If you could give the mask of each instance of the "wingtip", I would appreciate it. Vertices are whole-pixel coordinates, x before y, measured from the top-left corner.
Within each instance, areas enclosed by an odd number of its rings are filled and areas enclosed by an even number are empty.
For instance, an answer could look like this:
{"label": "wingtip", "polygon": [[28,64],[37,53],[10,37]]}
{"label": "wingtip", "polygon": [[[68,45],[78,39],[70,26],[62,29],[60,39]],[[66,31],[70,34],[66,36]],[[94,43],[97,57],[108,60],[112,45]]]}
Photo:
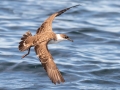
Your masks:
{"label": "wingtip", "polygon": [[82,4],[78,4],[71,7],[76,7],[81,5]]}
{"label": "wingtip", "polygon": [[68,8],[78,7],[76,6],[81,6],[81,4],[76,4],[78,5],[74,5]]}
{"label": "wingtip", "polygon": [[73,6],[72,6],[62,10],[58,12],[57,13],[56,17],[60,15],[66,11],[74,7],[80,6],[82,4],[78,4]]}
{"label": "wingtip", "polygon": [[62,80],[59,80],[55,82],[53,80],[52,83],[54,83],[56,85],[57,84],[61,84],[65,82],[65,81],[62,77]]}
{"label": "wingtip", "polygon": [[55,85],[64,83],[65,81],[66,80],[63,81],[51,82],[54,83]]}

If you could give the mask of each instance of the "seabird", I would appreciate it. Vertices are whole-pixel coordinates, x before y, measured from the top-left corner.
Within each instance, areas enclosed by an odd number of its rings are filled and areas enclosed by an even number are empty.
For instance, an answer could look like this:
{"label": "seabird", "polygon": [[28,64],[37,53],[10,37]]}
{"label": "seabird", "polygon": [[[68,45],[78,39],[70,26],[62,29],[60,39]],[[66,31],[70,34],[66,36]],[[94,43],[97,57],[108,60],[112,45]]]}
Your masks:
{"label": "seabird", "polygon": [[28,50],[28,53],[22,56],[22,58],[23,58],[29,54],[30,52],[30,48],[33,47],[34,47],[36,54],[39,58],[41,63],[42,63],[42,65],[46,71],[50,79],[54,84],[58,83],[58,84],[62,82],[66,82],[65,81],[63,77],[57,67],[50,52],[49,51],[47,45],[50,44],[56,43],[60,42],[64,40],[69,40],[73,42],[74,41],[67,36],[68,35],[62,34],[57,34],[52,31],[52,22],[54,19],[56,17],[60,15],[71,8],[78,6],[80,5],[76,5],[71,7],[70,7],[62,10],[53,14],[45,20],[42,24],[38,29],[35,35],[33,37],[30,31],[27,31],[24,35],[23,33],[23,37],[22,37],[18,47],[20,51],[23,51]]}

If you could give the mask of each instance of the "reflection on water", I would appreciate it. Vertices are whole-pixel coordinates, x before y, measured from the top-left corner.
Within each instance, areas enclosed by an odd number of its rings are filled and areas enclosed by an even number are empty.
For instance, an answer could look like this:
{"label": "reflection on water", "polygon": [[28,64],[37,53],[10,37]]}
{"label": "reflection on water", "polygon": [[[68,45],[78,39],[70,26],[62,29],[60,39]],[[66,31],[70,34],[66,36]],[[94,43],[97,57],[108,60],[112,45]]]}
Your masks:
{"label": "reflection on water", "polygon": [[[120,11],[120,0],[113,1],[101,0],[96,2],[95,0],[87,1],[82,1],[76,0],[74,1],[70,0],[58,1],[26,0],[1,0],[0,3],[0,43],[1,41],[0,50],[0,90],[10,90],[14,89],[21,90],[25,89],[30,90],[39,90],[43,89],[50,90],[57,90],[66,89],[70,90],[85,89],[101,89],[103,90],[108,89],[112,89],[119,90],[120,88],[120,47],[119,48],[120,42]],[[32,49],[30,55],[23,59],[20,57],[27,52],[20,52],[18,49],[18,43],[21,37],[26,31],[30,30],[34,35],[37,29],[46,18],[53,13],[62,9],[78,4],[82,4],[82,6],[70,9],[70,10],[58,17],[56,17],[53,23],[53,30],[57,33],[65,33],[75,41],[73,43],[69,42],[62,42],[58,44],[54,45],[49,45],[49,48],[52,54],[59,69],[64,77],[66,81],[65,83],[58,85],[52,84],[43,68],[35,54],[34,49]]]}

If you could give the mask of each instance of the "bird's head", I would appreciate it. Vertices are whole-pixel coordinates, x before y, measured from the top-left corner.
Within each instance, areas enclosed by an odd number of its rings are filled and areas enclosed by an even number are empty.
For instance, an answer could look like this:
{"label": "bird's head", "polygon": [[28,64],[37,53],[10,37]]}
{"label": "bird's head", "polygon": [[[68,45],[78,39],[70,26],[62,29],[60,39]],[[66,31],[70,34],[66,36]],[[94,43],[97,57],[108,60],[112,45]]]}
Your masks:
{"label": "bird's head", "polygon": [[59,39],[66,40],[68,40],[72,42],[74,41],[67,36],[68,35],[62,34],[58,34],[60,35]]}

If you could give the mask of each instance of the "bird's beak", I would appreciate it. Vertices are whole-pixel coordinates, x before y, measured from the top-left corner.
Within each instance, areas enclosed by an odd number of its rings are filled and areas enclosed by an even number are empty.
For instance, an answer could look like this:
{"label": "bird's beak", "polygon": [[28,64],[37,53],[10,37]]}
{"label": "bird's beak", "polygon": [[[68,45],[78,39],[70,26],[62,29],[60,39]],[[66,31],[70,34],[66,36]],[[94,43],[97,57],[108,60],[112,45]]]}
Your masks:
{"label": "bird's beak", "polygon": [[72,43],[73,41],[73,40],[69,38],[67,40],[71,41]]}

